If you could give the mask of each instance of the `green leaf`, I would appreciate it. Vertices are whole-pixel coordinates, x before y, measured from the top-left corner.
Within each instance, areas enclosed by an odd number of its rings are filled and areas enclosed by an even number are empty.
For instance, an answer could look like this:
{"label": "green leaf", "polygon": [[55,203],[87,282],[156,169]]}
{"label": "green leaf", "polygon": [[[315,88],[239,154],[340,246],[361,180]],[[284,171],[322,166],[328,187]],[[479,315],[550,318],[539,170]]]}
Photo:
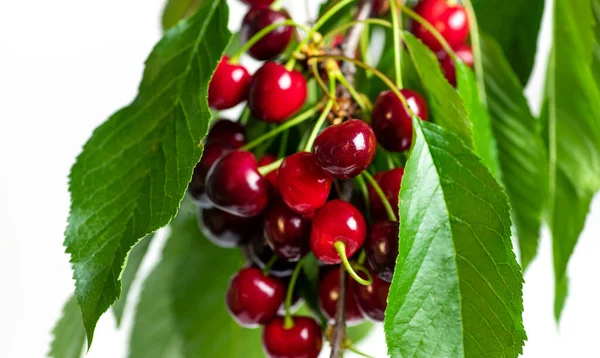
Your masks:
{"label": "green leaf", "polygon": [[492,36],[498,41],[508,60],[518,77],[522,85],[526,84],[533,68],[537,47],[537,42],[544,6],[544,0],[472,0],[478,23],[482,31]]}
{"label": "green leaf", "polygon": [[522,298],[523,275],[512,250],[510,235],[511,226],[508,201],[501,187],[472,151],[456,137],[437,125],[422,121],[414,117],[415,138],[412,152],[402,181],[400,247],[393,280],[390,290],[384,324],[389,354],[393,357],[478,357],[482,356],[515,357],[521,352],[526,337],[522,322],[523,303]]}
{"label": "green leaf", "polygon": [[359,342],[367,337],[376,326],[372,323],[367,321],[359,325],[350,327],[347,328],[346,333],[351,342],[354,344]]}
{"label": "green leaf", "polygon": [[460,97],[457,92],[447,81],[442,72],[437,58],[433,52],[412,34],[405,32],[404,34],[409,52],[416,70],[426,91],[427,102],[434,120],[438,124],[456,135],[468,144],[472,142],[471,138],[472,132],[471,124],[466,110]]}
{"label": "green leaf", "polygon": [[506,189],[512,209],[512,216],[516,229],[520,251],[521,263],[525,270],[536,255],[539,239],[541,223],[548,193],[547,151],[541,136],[541,122],[533,116],[523,92],[523,88],[499,46],[491,37],[482,36],[482,59],[485,75],[485,80],[489,113],[492,119],[492,124],[498,147],[503,183]]}
{"label": "green leaf", "polygon": [[181,20],[189,17],[202,6],[209,2],[208,0],[168,0],[163,11],[162,20],[162,26],[163,30],[167,30],[173,27]]}
{"label": "green leaf", "polygon": [[85,329],[82,320],[76,297],[72,295],[64,306],[62,315],[60,319],[57,323],[52,332],[54,338],[51,344],[50,352],[48,354],[49,357],[62,358],[78,358],[82,356],[83,351],[83,347],[85,343]]}
{"label": "green leaf", "polygon": [[593,5],[598,5],[590,0],[574,1],[558,0],[554,2],[554,44],[549,62],[547,98],[550,164],[549,222],[553,237],[553,251],[556,286],[555,315],[558,320],[567,295],[567,265],[584,225],[592,197],[600,187],[600,97],[600,93],[592,68],[595,45],[598,39],[594,30],[594,20]]}
{"label": "green leaf", "polygon": [[131,105],[120,110],[101,126],[96,129],[72,168],[70,176],[71,208],[65,243],[73,265],[77,296],[90,345],[97,320],[120,295],[120,276],[126,255],[139,239],[167,224],[175,215],[202,151],[201,140],[206,133],[210,115],[206,99],[208,83],[230,37],[230,33],[227,29],[228,9],[225,0],[216,0],[198,11],[194,16],[168,31],[154,49],[146,63],[146,68],[138,95]]}
{"label": "green leaf", "polygon": [[203,237],[198,228],[196,217],[196,208],[188,202],[184,202],[179,214],[171,226],[171,234],[165,247],[161,261],[145,284],[137,311],[133,332],[131,357],[169,357],[168,350],[180,352],[175,356],[192,357],[205,357],[256,358],[263,357],[261,346],[261,330],[241,328],[227,313],[224,299],[229,279],[242,265],[244,261],[239,250],[229,250],[216,247]]}

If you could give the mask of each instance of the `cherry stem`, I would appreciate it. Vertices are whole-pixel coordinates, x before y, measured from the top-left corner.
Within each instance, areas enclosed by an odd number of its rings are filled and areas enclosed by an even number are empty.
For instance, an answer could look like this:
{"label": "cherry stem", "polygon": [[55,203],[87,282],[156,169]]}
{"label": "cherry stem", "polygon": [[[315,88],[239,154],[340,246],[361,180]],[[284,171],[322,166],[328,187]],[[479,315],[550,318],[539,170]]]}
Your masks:
{"label": "cherry stem", "polygon": [[366,259],[366,252],[363,248],[363,251],[362,249],[359,255],[359,259],[358,257],[357,262],[359,265],[363,265]]}
{"label": "cherry stem", "polygon": [[389,220],[397,222],[397,218],[391,205],[389,201],[383,192],[381,188],[374,178],[373,178],[369,172],[364,170],[362,174],[372,186],[376,192],[383,204],[387,213]]}
{"label": "cherry stem", "polygon": [[383,26],[388,28],[392,28],[393,24],[388,21],[381,19],[367,19],[363,20],[352,21],[347,23],[342,24],[323,35],[323,40],[335,34],[340,33],[349,28],[357,24],[374,24]]}
{"label": "cherry stem", "polygon": [[282,163],[284,158],[282,158],[272,163],[259,167],[258,170],[259,173],[264,176],[277,169],[281,166]]}
{"label": "cherry stem", "polygon": [[447,53],[451,56],[453,60],[458,59],[454,51],[445,39],[439,32],[430,22],[425,19],[408,7],[404,5],[400,5],[401,10],[414,20],[426,28],[435,38],[442,46]]}
{"label": "cherry stem", "polygon": [[318,62],[316,61],[311,61],[311,69],[313,73],[313,75],[317,83],[323,92],[331,99],[335,99],[335,96],[333,96],[329,93],[329,89],[328,89],[319,72],[318,66]]}
{"label": "cherry stem", "polygon": [[312,107],[304,112],[291,119],[287,121],[270,131],[257,138],[243,146],[239,149],[247,151],[253,149],[259,145],[266,140],[271,138],[286,130],[303,122],[312,117],[318,110],[319,105],[317,104]]}
{"label": "cherry stem", "polygon": [[302,267],[303,263],[303,258],[297,264],[292,275],[287,289],[285,303],[285,312],[284,325],[284,329],[291,329],[294,325],[293,319],[291,317],[291,306],[293,297],[293,293],[295,285]]}
{"label": "cherry stem", "polygon": [[402,82],[402,72],[401,68],[402,64],[402,50],[400,44],[401,37],[403,36],[402,29],[402,19],[397,9],[396,0],[390,0],[390,4],[392,20],[393,28],[393,39],[394,53],[395,59],[394,64],[396,85],[399,89],[403,87]]}
{"label": "cherry stem", "polygon": [[373,280],[369,272],[365,269],[359,266],[356,266],[359,270],[367,275],[367,280],[360,277],[354,269],[348,260],[346,253],[346,244],[342,241],[338,241],[333,244],[335,249],[338,253],[342,261],[344,267],[348,273],[354,280],[360,284],[367,286],[372,284]]}
{"label": "cherry stem", "polygon": [[278,259],[277,255],[273,255],[263,269],[263,274],[266,276],[268,276],[270,272],[271,269]]}
{"label": "cherry stem", "polygon": [[285,131],[282,136],[280,145],[278,153],[278,158],[280,158],[284,157],[287,149],[288,140],[289,138],[289,131]]}
{"label": "cherry stem", "polygon": [[470,30],[470,34],[474,58],[474,64],[479,92],[480,99],[487,107],[487,98],[484,80],[484,73],[483,69],[481,45],[479,31],[479,27],[473,6],[471,0],[463,0],[463,4],[466,8]]}
{"label": "cherry stem", "polygon": [[312,148],[317,137],[320,129],[323,125],[333,107],[336,101],[330,97],[335,98],[335,79],[329,74],[329,90],[330,98],[321,114],[321,115],[315,124],[307,141],[304,148],[304,151],[309,152]]}
{"label": "cherry stem", "polygon": [[239,119],[239,123],[245,126],[247,123],[250,117],[250,110],[248,106],[245,106],[244,110],[243,110],[241,115]]}
{"label": "cherry stem", "polygon": [[370,202],[368,193],[368,189],[365,181],[363,177],[363,176],[358,175],[360,176],[355,177],[356,183],[357,183],[363,197],[366,209],[366,213],[370,216]]}
{"label": "cherry stem", "polygon": [[336,77],[337,80],[348,90],[355,101],[359,106],[364,114],[368,116],[370,112],[370,110],[364,101],[362,97],[350,83],[346,79],[341,72],[339,72],[339,71],[335,73]]}

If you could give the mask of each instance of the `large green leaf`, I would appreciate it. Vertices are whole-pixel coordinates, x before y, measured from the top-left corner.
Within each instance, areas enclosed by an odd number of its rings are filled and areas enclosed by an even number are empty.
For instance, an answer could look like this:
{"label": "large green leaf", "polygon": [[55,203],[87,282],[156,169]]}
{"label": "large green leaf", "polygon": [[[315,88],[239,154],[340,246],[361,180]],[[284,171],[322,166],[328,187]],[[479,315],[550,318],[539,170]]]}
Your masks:
{"label": "large green leaf", "polygon": [[181,20],[190,17],[198,9],[206,4],[209,0],[168,0],[163,11],[162,20],[162,26],[164,30],[169,29],[177,24]]}
{"label": "large green leaf", "polygon": [[479,25],[484,32],[493,36],[500,44],[509,62],[514,69],[522,85],[526,84],[533,68],[537,47],[537,42],[544,6],[544,0],[472,0],[473,5]]}
{"label": "large green leaf", "polygon": [[427,97],[430,110],[435,122],[458,136],[466,143],[471,144],[472,126],[466,110],[460,97],[457,92],[447,81],[442,72],[438,61],[434,53],[418,39],[406,31],[404,34],[411,59],[426,91],[425,96]]}
{"label": "large green leaf", "polygon": [[401,191],[401,213],[400,248],[393,280],[390,290],[384,324],[389,354],[393,357],[515,357],[521,352],[526,337],[522,322],[522,295],[523,275],[512,250],[511,237],[511,226],[508,201],[501,187],[472,151],[456,137],[437,125],[414,118],[415,137],[411,156],[407,164]]}
{"label": "large green leaf", "polygon": [[554,43],[549,63],[548,76],[547,101],[550,165],[549,222],[553,237],[553,252],[556,284],[555,315],[559,319],[567,294],[567,265],[584,225],[591,199],[600,186],[600,92],[596,83],[592,66],[595,46],[594,17],[592,0],[573,1],[565,0],[556,0],[554,11]]}
{"label": "large green leaf", "polygon": [[52,332],[53,338],[48,356],[58,358],[78,358],[82,356],[83,351],[83,347],[85,343],[85,330],[78,305],[77,300],[75,296],[71,296],[64,306],[62,315],[60,319],[57,323]]}
{"label": "large green leaf", "polygon": [[491,37],[483,36],[482,41],[482,55],[489,112],[492,118],[492,125],[499,151],[499,157],[503,181],[512,207],[512,215],[518,238],[522,265],[525,269],[536,255],[542,218],[548,191],[547,151],[541,136],[541,122],[532,115],[523,91],[523,87],[511,68],[498,44]]}
{"label": "large green leaf", "polygon": [[90,344],[97,320],[119,296],[121,289],[119,279],[126,255],[139,239],[165,225],[174,217],[202,151],[201,140],[206,133],[210,116],[206,99],[208,83],[230,37],[230,33],[227,29],[228,9],[225,0],[216,0],[198,11],[193,17],[167,32],[148,58],[144,75],[137,97],[132,104],[120,110],[101,126],[96,129],[72,168],[70,177],[71,209],[65,242],[73,264],[77,295]]}

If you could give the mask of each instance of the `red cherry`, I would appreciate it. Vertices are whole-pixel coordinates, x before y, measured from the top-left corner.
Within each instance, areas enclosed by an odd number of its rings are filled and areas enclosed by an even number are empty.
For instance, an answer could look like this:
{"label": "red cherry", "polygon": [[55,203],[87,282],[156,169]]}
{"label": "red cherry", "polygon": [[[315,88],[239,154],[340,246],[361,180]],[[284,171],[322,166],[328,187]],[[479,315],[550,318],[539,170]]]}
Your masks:
{"label": "red cherry", "polygon": [[225,119],[219,119],[212,126],[206,137],[206,144],[221,143],[230,147],[233,149],[238,149],[246,143],[245,136],[245,127],[240,123]]}
{"label": "red cherry", "polygon": [[[279,26],[270,32],[253,45],[247,52],[254,58],[262,61],[275,58],[283,52],[289,44],[292,37],[293,27],[285,25]],[[285,13],[262,6],[256,6],[251,8],[242,21],[241,34],[242,43],[247,43],[251,38],[267,26],[288,20],[289,18]]]}
{"label": "red cherry", "polygon": [[230,214],[215,208],[206,208],[199,210],[198,218],[200,230],[211,242],[220,247],[227,248],[233,248],[241,246],[256,236],[260,231],[262,222],[254,218],[244,218]]}
{"label": "red cherry", "polygon": [[302,74],[296,70],[288,71],[283,65],[272,62],[266,62],[255,74],[250,86],[249,100],[248,104],[254,116],[262,119],[268,122],[275,123],[283,122],[296,112],[303,106],[307,96],[307,86],[306,81]]}
{"label": "red cherry", "polygon": [[310,229],[311,223],[309,219],[293,211],[282,202],[279,202],[267,211],[264,222],[264,235],[266,240],[269,245],[278,256],[289,261],[297,261],[305,255],[310,249],[309,245]]}
{"label": "red cherry", "polygon": [[286,158],[280,167],[278,173],[278,185],[279,191],[284,202],[294,211],[301,214],[307,214],[312,212],[324,205],[330,192],[332,179],[330,175],[317,164],[316,157],[313,153],[303,152],[298,152]]}
{"label": "red cherry", "polygon": [[246,100],[248,95],[248,91],[252,77],[242,65],[230,63],[229,57],[224,56],[219,63],[209,85],[208,94],[208,102],[210,107],[217,110],[222,110],[231,108]]}
{"label": "red cherry", "polygon": [[[261,269],[264,269],[274,256],[276,255],[267,243],[265,239],[261,235],[251,240],[248,245],[243,248],[243,253],[246,258]],[[278,258],[270,268],[269,274],[276,277],[285,278],[291,276],[296,265],[288,260],[280,258]]]}
{"label": "red cherry", "polygon": [[318,260],[326,264],[338,264],[342,262],[339,254],[335,249],[334,244],[339,241],[344,242],[346,249],[346,256],[349,258],[362,246],[366,238],[366,224],[362,214],[353,205],[341,200],[332,200],[327,203],[318,211],[313,219],[310,242],[312,251]]}
{"label": "red cherry", "polygon": [[356,177],[370,165],[376,153],[377,141],[371,127],[363,121],[354,119],[326,128],[316,139],[314,146],[314,153],[316,154],[317,162],[320,166],[336,178],[345,179]]}
{"label": "red cherry", "polygon": [[240,150],[236,150],[226,154],[214,163],[207,176],[206,181],[206,191],[209,199],[216,207],[231,214],[244,217],[251,217],[260,214],[268,205],[270,194],[270,188],[268,182],[258,171],[257,163],[252,153]]}
{"label": "red cherry", "polygon": [[[399,98],[391,91],[384,91],[377,96],[372,113],[372,127],[378,141],[385,149],[395,152],[401,152],[410,148],[412,141],[413,131],[411,117]],[[406,89],[399,90],[404,96],[412,111],[423,120],[428,120],[428,109],[425,100],[417,92]]]}
{"label": "red cherry", "polygon": [[[427,21],[432,24],[453,49],[462,44],[467,40],[469,33],[468,17],[466,11],[462,5],[457,3],[450,4],[447,0],[423,0],[416,6],[414,10]],[[435,52],[442,50],[442,46],[426,28],[418,23],[414,21],[412,32]]]}
{"label": "red cherry", "polygon": [[399,230],[399,223],[390,221],[378,221],[370,229],[364,247],[369,267],[383,280],[391,283],[398,254]]}
{"label": "red cherry", "polygon": [[322,348],[322,333],[321,328],[317,322],[312,318],[308,317],[292,316],[293,324],[292,328],[285,328],[285,317],[278,316],[263,328],[262,341],[263,349],[267,357],[272,358],[317,358]]}
{"label": "red cherry", "polygon": [[384,281],[372,274],[373,282],[367,286],[358,284],[354,284],[355,288],[355,296],[358,308],[365,317],[373,321],[380,322],[384,320],[384,315],[387,304],[387,299],[390,287],[390,283]]}
{"label": "red cherry", "polygon": [[210,169],[219,158],[232,149],[224,143],[212,143],[205,146],[201,160],[196,166],[190,183],[188,187],[188,190],[190,194],[197,202],[201,207],[208,207],[212,206],[206,195],[205,190],[206,178]]}
{"label": "red cherry", "polygon": [[[388,200],[395,214],[398,214],[399,204],[399,193],[404,172],[404,168],[397,168],[379,173],[377,173],[374,177]],[[371,185],[368,185],[369,198],[371,206],[371,214],[375,220],[384,220],[388,218],[384,205],[375,190]]]}
{"label": "red cherry", "polygon": [[[451,85],[456,86],[457,82],[456,73],[456,69],[455,64],[451,57],[444,51],[438,53],[438,57],[443,72],[446,78]],[[461,59],[467,66],[473,68],[474,64],[474,59],[472,50],[471,46],[467,44],[464,44],[459,46],[454,50],[457,57]]]}
{"label": "red cherry", "polygon": [[267,6],[271,5],[274,1],[275,0],[240,0],[244,3],[251,6]]}
{"label": "red cherry", "polygon": [[226,296],[226,305],[228,310],[234,319],[242,326],[252,328],[269,322],[276,317],[278,309],[284,300],[286,292],[286,287],[281,281],[275,278],[264,275],[262,271],[253,267],[249,267],[241,270],[231,278]]}
{"label": "red cherry", "polygon": [[[330,323],[334,323],[337,310],[337,304],[340,294],[339,296],[340,266],[325,273],[319,284],[319,294],[318,298],[319,306],[324,315],[329,321]],[[365,321],[357,305],[355,294],[355,285],[357,285],[353,280],[349,278],[347,283],[346,302],[346,324],[349,326],[353,326]]]}
{"label": "red cherry", "polygon": [[[265,166],[269,164],[271,164],[277,160],[278,159],[274,156],[269,154],[265,154],[258,162],[258,166],[260,167]],[[277,169],[270,172],[265,176],[268,181],[272,184],[273,188],[277,189],[277,183],[278,171]]]}

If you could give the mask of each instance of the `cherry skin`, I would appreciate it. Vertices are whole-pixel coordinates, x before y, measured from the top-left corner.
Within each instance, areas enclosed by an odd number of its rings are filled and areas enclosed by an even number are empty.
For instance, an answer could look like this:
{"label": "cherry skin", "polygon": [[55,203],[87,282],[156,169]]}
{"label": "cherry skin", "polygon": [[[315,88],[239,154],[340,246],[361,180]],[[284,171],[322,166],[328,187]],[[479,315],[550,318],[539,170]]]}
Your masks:
{"label": "cherry skin", "polygon": [[[265,166],[271,164],[277,160],[278,159],[274,156],[270,154],[265,154],[258,162],[258,167]],[[275,169],[270,172],[265,176],[268,181],[270,182],[274,189],[277,189],[277,185],[278,169]]]}
{"label": "cherry skin", "polygon": [[262,271],[253,267],[242,269],[231,278],[226,295],[226,305],[229,312],[234,319],[242,326],[252,328],[269,322],[276,317],[278,309],[281,304],[284,300],[286,292],[286,287],[280,280],[273,277],[265,276]]}
{"label": "cherry skin", "polygon": [[257,162],[252,153],[240,150],[236,150],[226,154],[216,161],[208,173],[206,180],[206,191],[209,199],[216,207],[231,214],[243,217],[251,217],[259,214],[268,206],[270,194],[270,189],[268,181],[258,172]]}
{"label": "cherry skin", "polygon": [[227,248],[234,248],[239,247],[248,242],[260,233],[261,225],[261,221],[254,218],[244,218],[230,214],[215,208],[200,208],[198,215],[198,219],[200,230],[209,241],[220,247]]}
{"label": "cherry skin", "polygon": [[[273,59],[282,53],[289,44],[292,37],[293,27],[285,25],[279,26],[255,43],[247,52],[254,58],[261,61]],[[289,18],[285,13],[262,6],[256,6],[251,8],[242,21],[241,34],[242,43],[247,43],[251,38],[267,26],[288,20]]]}
{"label": "cherry skin", "polygon": [[280,167],[278,173],[278,189],[283,200],[291,209],[300,214],[309,214],[324,205],[328,197],[331,187],[332,179],[330,174],[320,167],[317,163],[315,154],[306,152],[299,152],[285,158]]}
{"label": "cherry skin", "polygon": [[321,328],[317,322],[311,317],[292,316],[293,324],[292,328],[285,328],[285,317],[279,316],[263,327],[262,340],[263,350],[266,356],[270,358],[317,358],[322,348],[322,333]]}
{"label": "cherry skin", "polygon": [[334,244],[339,241],[344,242],[346,255],[349,258],[362,246],[366,238],[366,224],[363,215],[353,205],[341,200],[333,200],[328,202],[318,211],[313,219],[310,241],[312,251],[318,260],[326,264],[338,264],[342,262],[339,254],[335,249]]}
{"label": "cherry skin", "polygon": [[[404,173],[404,168],[396,168],[394,169],[378,173],[374,176],[375,181],[377,182],[391,206],[393,211],[397,215],[399,207],[399,193],[401,188],[401,184]],[[371,185],[368,185],[369,198],[371,206],[371,214],[375,220],[384,220],[388,218],[384,205],[379,196]]]}
{"label": "cherry skin", "polygon": [[[462,5],[457,3],[451,4],[446,0],[423,0],[416,6],[414,10],[427,21],[432,24],[453,49],[454,48],[466,42],[469,34],[469,30],[468,17],[465,9]],[[442,45],[435,38],[425,27],[414,21],[412,32],[425,44],[435,52],[439,51],[443,49]]]}
{"label": "cherry skin", "polygon": [[242,2],[248,5],[253,6],[267,6],[271,5],[274,1],[275,0],[242,0]]}
{"label": "cherry skin", "polygon": [[[411,116],[401,101],[393,91],[384,91],[377,96],[372,113],[372,127],[379,143],[387,150],[395,152],[401,152],[410,148],[412,141],[413,130]],[[421,95],[414,91],[406,89],[399,90],[405,98],[412,111],[423,120],[428,120],[428,109],[425,101]]]}
{"label": "cherry skin", "polygon": [[[456,67],[454,62],[452,59],[446,52],[442,51],[443,52],[438,53],[438,57],[443,72],[446,78],[450,84],[456,87],[457,83],[456,71]],[[474,59],[472,50],[471,46],[467,44],[464,44],[459,46],[454,50],[457,57],[463,61],[469,67],[473,68],[474,64]]]}
{"label": "cherry skin", "polygon": [[309,252],[310,248],[309,243],[311,220],[295,212],[282,202],[278,202],[273,207],[268,210],[264,220],[264,235],[266,240],[269,245],[278,256],[292,262],[297,261]]}
{"label": "cherry skin", "polygon": [[376,322],[382,322],[384,319],[384,315],[387,304],[387,299],[390,287],[390,283],[383,280],[372,274],[373,282],[367,286],[358,284],[354,284],[355,288],[355,296],[358,307],[364,317]]}
{"label": "cherry skin", "polygon": [[245,136],[245,127],[240,123],[225,119],[219,119],[212,126],[206,137],[206,144],[209,145],[215,143],[221,143],[228,146],[233,149],[238,149],[246,143]]}
{"label": "cherry skin", "polygon": [[205,192],[206,180],[207,175],[210,169],[217,160],[227,152],[231,151],[231,148],[225,144],[221,143],[212,143],[205,146],[201,160],[196,166],[190,183],[188,187],[188,191],[201,207],[208,207],[212,206]]}
{"label": "cherry skin", "polygon": [[303,106],[307,96],[307,84],[305,79],[301,73],[295,70],[289,71],[282,65],[274,62],[266,62],[255,74],[250,86],[249,100],[248,104],[254,116],[271,123],[280,123],[284,121],[299,110]]}
{"label": "cherry skin", "polygon": [[313,150],[316,156],[318,164],[335,178],[346,179],[356,177],[370,165],[374,158],[377,146],[377,141],[371,127],[363,121],[354,119],[332,126],[325,129],[316,139]]}
{"label": "cherry skin", "polygon": [[[246,258],[261,269],[264,269],[274,256],[276,256],[275,252],[271,249],[262,235],[259,235],[250,241],[243,249],[243,253]],[[278,258],[270,268],[269,274],[276,277],[283,278],[289,277],[291,276],[296,265],[293,263],[277,256]]]}
{"label": "cherry skin", "polygon": [[[335,316],[337,309],[337,303],[340,296],[339,294],[340,268],[338,267],[329,271],[324,275],[319,284],[319,292],[318,301],[320,309],[329,322],[333,324],[335,321]],[[348,278],[346,294],[346,324],[349,326],[353,326],[363,322],[364,318],[357,305],[355,294],[355,285],[358,285],[350,278]]]}
{"label": "cherry skin", "polygon": [[399,230],[399,223],[391,221],[378,221],[370,229],[364,247],[369,267],[373,270],[378,277],[387,282],[391,283],[398,254]]}
{"label": "cherry skin", "polygon": [[230,63],[229,57],[224,56],[219,63],[209,85],[208,94],[208,102],[210,107],[217,110],[222,110],[231,108],[237,105],[247,99],[249,87],[251,80],[251,76],[246,69],[242,65]]}

